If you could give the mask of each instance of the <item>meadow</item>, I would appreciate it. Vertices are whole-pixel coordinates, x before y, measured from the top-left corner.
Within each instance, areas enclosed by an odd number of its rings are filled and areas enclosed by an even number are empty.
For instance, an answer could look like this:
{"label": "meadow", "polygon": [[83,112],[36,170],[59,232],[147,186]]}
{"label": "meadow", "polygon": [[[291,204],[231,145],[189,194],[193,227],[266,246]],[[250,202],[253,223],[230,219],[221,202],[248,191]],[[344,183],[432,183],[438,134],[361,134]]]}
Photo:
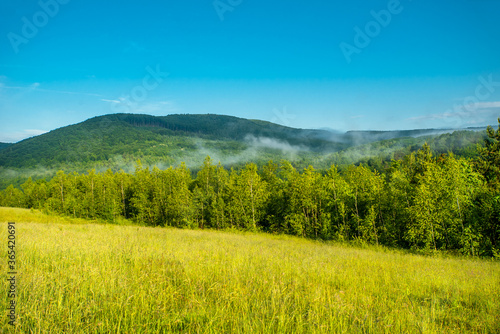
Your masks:
{"label": "meadow", "polygon": [[7,323],[7,281],[0,284],[1,331],[5,333],[462,333],[500,333],[500,265],[499,261],[437,255],[425,256],[379,247],[356,247],[279,235],[231,231],[188,230],[127,225],[116,225],[45,215],[37,211],[24,209],[0,208],[0,268],[4,278],[7,271],[7,221],[16,221],[17,273],[17,324],[14,329]]}

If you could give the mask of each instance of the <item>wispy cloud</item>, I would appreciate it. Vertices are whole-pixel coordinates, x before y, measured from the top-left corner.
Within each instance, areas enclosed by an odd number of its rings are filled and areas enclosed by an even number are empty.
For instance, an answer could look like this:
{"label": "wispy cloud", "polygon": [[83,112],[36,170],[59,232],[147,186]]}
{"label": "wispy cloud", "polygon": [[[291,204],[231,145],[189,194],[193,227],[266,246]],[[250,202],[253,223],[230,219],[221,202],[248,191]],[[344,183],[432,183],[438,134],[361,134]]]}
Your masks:
{"label": "wispy cloud", "polygon": [[93,96],[97,97],[101,97],[104,95],[99,94],[83,92],[62,91],[58,90],[42,89],[41,89],[37,88],[37,91],[52,92],[52,93],[67,94],[78,95]]}
{"label": "wispy cloud", "polygon": [[23,133],[33,136],[37,136],[49,132],[45,130],[33,129],[27,129],[23,131],[25,132]]}
{"label": "wispy cloud", "polygon": [[159,112],[163,114],[175,112],[179,112],[175,105],[173,101],[161,101],[159,102],[154,102],[141,105],[136,109],[136,111],[144,113],[152,114],[157,113]]}
{"label": "wispy cloud", "polygon": [[[453,118],[472,118],[480,116],[484,116],[490,113],[497,112],[496,109],[500,109],[500,101],[494,101],[492,102],[479,102],[466,106],[462,106],[460,110],[454,111],[447,111],[443,113],[435,114],[424,115],[415,117],[408,118],[408,120],[414,121],[437,120],[441,120]],[[482,122],[483,121],[477,120],[474,123]],[[470,120],[467,124],[472,124]]]}
{"label": "wispy cloud", "polygon": [[26,130],[4,133],[0,133],[0,142],[12,142],[12,143],[20,141],[24,139],[25,139],[36,136],[41,135],[48,132],[49,131],[37,129],[24,129]]}
{"label": "wispy cloud", "polygon": [[155,114],[159,114],[163,115],[168,113],[179,112],[179,110],[176,106],[174,101],[160,101],[145,103],[140,103],[133,101],[128,98],[124,97],[120,97],[117,99],[100,99],[100,100],[109,104],[112,106],[112,111],[115,112],[138,113],[144,113],[153,115]]}
{"label": "wispy cloud", "polygon": [[495,108],[500,108],[500,101],[495,101],[497,102],[480,102],[473,104],[472,108],[480,109]]}
{"label": "wispy cloud", "polygon": [[102,97],[102,95],[100,94],[91,93],[83,92],[67,91],[48,89],[40,88],[40,83],[36,82],[28,86],[12,86],[0,85],[0,89],[12,89],[17,90],[32,91],[36,91],[52,93],[64,94],[81,95],[91,96]]}
{"label": "wispy cloud", "polygon": [[38,88],[41,85],[37,82],[34,83],[28,86],[10,86],[3,84],[5,83],[0,83],[0,89],[8,89],[17,90],[28,91],[32,91]]}
{"label": "wispy cloud", "polygon": [[102,99],[100,100],[102,101],[111,103],[116,104],[122,103],[122,101],[118,100]]}
{"label": "wispy cloud", "polygon": [[288,142],[266,137],[256,137],[252,135],[249,135],[244,138],[248,142],[254,147],[261,147],[281,150],[284,152],[293,152],[309,150],[304,146],[298,146],[290,145]]}
{"label": "wispy cloud", "polygon": [[414,121],[436,120],[440,120],[449,118],[458,117],[463,117],[470,116],[470,112],[443,112],[445,113],[435,114],[431,114],[413,117],[408,118],[407,120]]}

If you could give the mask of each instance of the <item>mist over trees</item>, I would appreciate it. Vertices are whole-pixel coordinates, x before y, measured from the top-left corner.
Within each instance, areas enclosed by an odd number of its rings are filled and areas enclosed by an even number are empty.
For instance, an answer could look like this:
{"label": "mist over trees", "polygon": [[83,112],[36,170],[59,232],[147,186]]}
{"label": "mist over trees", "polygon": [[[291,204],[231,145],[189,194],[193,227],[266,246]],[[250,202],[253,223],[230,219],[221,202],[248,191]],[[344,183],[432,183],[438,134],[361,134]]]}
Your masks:
{"label": "mist over trees", "polygon": [[0,205],[40,209],[68,216],[106,220],[112,222],[125,218],[150,226],[170,226],[184,228],[238,229],[290,234],[314,239],[351,241],[417,250],[451,250],[474,256],[500,256],[500,125],[498,130],[488,128],[484,146],[478,146],[475,158],[459,157],[451,153],[433,154],[429,145],[396,158],[385,168],[374,168],[368,164],[351,165],[341,170],[334,164],[327,170],[317,170],[312,166],[299,170],[286,160],[277,163],[270,161],[259,169],[255,163],[248,163],[242,168],[229,170],[207,157],[195,177],[184,164],[166,169],[144,167],[139,161],[134,173],[112,172],[96,173],[94,169],[84,174],[59,172],[49,181],[28,179],[19,189],[11,185],[0,193]]}

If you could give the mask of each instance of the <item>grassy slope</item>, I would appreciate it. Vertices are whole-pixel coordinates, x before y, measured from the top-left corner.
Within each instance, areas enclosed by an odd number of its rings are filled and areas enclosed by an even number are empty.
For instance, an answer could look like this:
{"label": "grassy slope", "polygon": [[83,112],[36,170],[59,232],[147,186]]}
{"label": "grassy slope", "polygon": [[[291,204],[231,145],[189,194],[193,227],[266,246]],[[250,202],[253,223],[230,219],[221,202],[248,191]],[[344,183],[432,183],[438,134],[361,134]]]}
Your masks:
{"label": "grassy slope", "polygon": [[[496,262],[450,258],[425,257],[390,251],[348,248],[337,245],[328,245],[289,237],[209,231],[89,224],[81,220],[73,222],[67,218],[49,217],[29,210],[0,208],[0,235],[7,236],[6,221],[16,221],[19,275],[18,299],[19,333],[96,333],[115,332],[132,333],[155,332],[212,333],[391,333],[395,332],[452,333],[474,332],[491,333],[500,331],[500,264]],[[6,273],[6,252],[1,251],[0,268]],[[0,323],[2,330],[9,330],[5,314]],[[6,296],[6,282],[0,285],[0,295]],[[7,301],[4,296],[0,301],[0,308],[5,310]]]}

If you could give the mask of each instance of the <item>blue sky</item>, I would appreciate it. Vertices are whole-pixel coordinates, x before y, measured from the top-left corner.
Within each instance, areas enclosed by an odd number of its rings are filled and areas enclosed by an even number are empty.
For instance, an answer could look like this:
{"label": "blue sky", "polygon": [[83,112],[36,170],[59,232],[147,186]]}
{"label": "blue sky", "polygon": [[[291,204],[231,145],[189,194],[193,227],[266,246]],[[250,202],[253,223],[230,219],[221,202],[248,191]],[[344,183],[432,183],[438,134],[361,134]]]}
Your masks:
{"label": "blue sky", "polygon": [[333,1],[193,0],[171,1],[18,0],[0,2],[0,141],[13,142],[95,116],[118,112],[143,113],[157,115],[176,113],[214,113],[266,120],[294,127],[346,130],[381,130],[495,125],[500,113],[500,0],[445,0]]}

